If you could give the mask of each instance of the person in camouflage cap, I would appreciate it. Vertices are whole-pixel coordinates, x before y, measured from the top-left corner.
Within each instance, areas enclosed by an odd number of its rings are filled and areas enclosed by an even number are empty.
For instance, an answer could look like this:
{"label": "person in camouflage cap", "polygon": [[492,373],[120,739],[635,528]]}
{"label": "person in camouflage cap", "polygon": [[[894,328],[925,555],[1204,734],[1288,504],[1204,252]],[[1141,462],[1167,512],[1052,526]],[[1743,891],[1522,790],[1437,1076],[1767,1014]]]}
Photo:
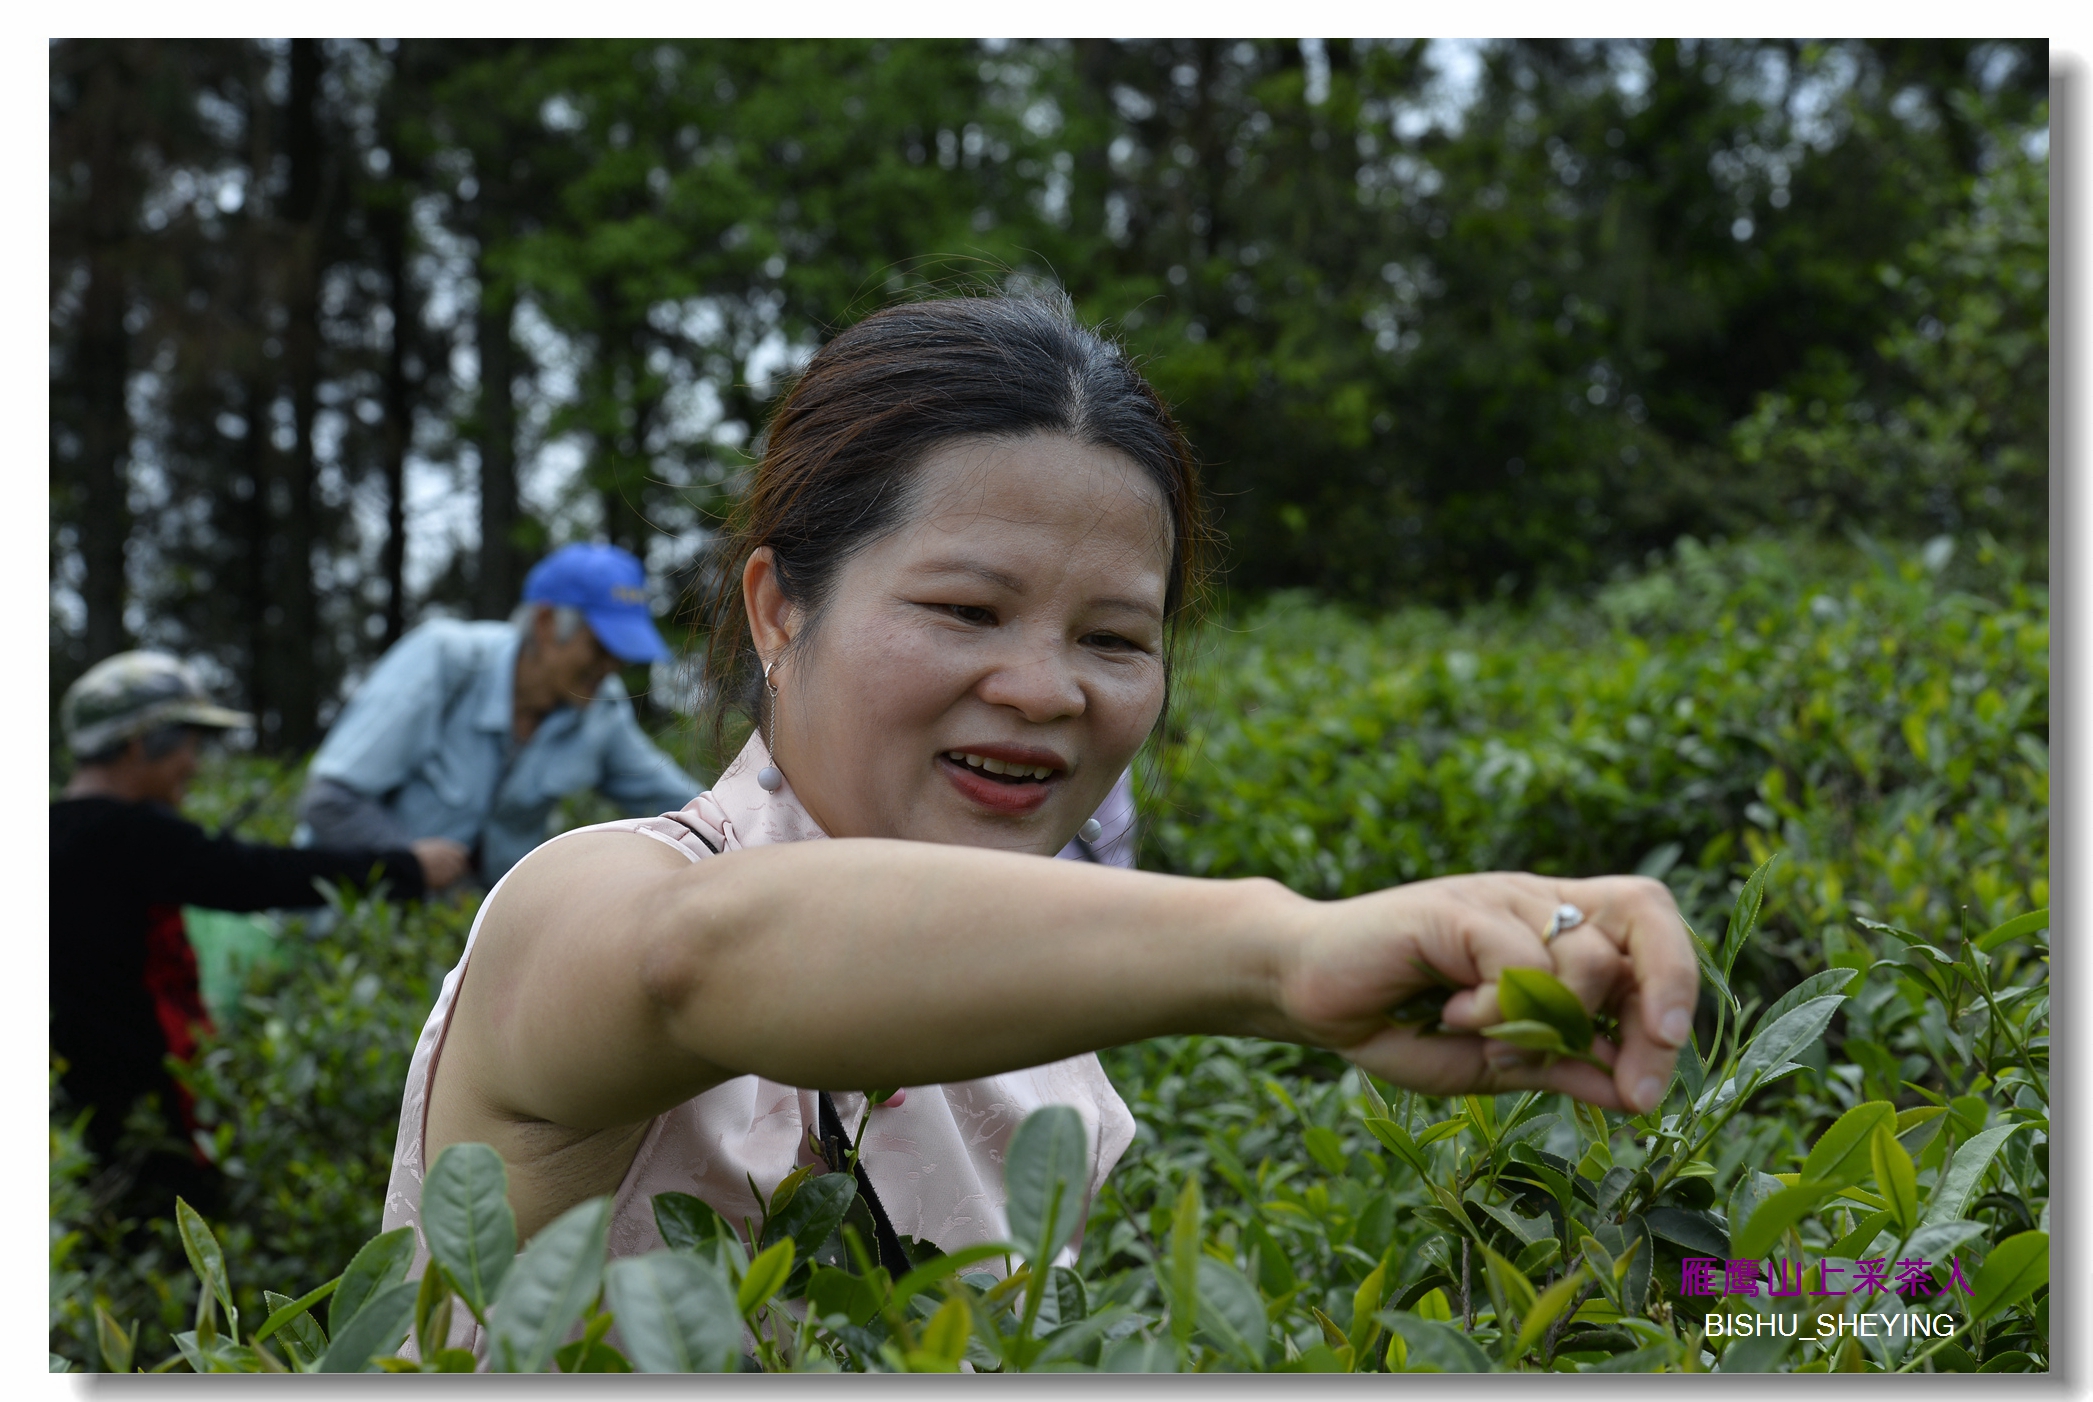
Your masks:
{"label": "person in camouflage cap", "polygon": [[251,715],[214,704],[191,668],[172,656],[148,651],[130,651],[110,657],[92,667],[69,688],[61,705],[61,724],[67,745],[81,764],[114,757],[132,738],[186,726],[220,729],[246,728],[254,723]]}
{"label": "person in camouflage cap", "polygon": [[51,809],[50,1048],[64,1063],[62,1084],[74,1106],[93,1109],[85,1137],[105,1166],[117,1156],[126,1113],[141,1095],[155,1095],[170,1145],[124,1163],[132,1185],[122,1211],[137,1216],[168,1215],[177,1193],[206,1211],[217,1194],[217,1174],[188,1144],[196,1128],[186,1097],[166,1069],[167,1058],[188,1059],[209,1022],[182,907],[237,911],[318,905],[314,881],[388,882],[395,898],[411,899],[455,879],[465,869],[465,848],[440,839],[392,850],[275,848],[211,835],[179,814],[204,732],[250,726],[250,715],[215,704],[190,668],[165,654],[139,651],[116,655],[95,665],[68,690],[60,705],[60,727],[75,757],[75,773]]}

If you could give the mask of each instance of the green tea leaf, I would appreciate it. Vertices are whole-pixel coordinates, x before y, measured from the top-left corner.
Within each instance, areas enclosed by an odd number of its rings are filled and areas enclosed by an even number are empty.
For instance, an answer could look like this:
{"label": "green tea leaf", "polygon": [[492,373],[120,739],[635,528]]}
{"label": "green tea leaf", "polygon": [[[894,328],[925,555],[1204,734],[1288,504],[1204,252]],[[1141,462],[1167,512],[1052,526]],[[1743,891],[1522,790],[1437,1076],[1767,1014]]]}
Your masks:
{"label": "green tea leaf", "polygon": [[407,1337],[419,1288],[418,1282],[401,1282],[388,1285],[369,1296],[355,1315],[333,1331],[332,1340],[315,1371],[323,1373],[360,1373],[371,1370],[371,1362],[376,1356],[394,1354]]}
{"label": "green tea leaf", "polygon": [[1722,1352],[1718,1370],[1721,1374],[1744,1373],[1773,1373],[1798,1344],[1802,1330],[1798,1327],[1797,1338],[1778,1334],[1758,1335],[1729,1342]]}
{"label": "green tea leaf", "polygon": [[795,1261],[795,1243],[788,1237],[773,1244],[753,1258],[737,1290],[736,1307],[741,1316],[751,1317],[769,1301],[786,1282]]}
{"label": "green tea leaf", "polygon": [[1404,1339],[1406,1347],[1405,1365],[1408,1372],[1485,1373],[1493,1371],[1489,1358],[1466,1334],[1449,1323],[1422,1317],[1414,1313],[1382,1311],[1381,1322]]}
{"label": "green tea leaf", "polygon": [[490,1364],[496,1372],[542,1373],[601,1287],[612,1200],[601,1196],[579,1204],[545,1227],[528,1245],[503,1280],[490,1314]]}
{"label": "green tea leaf", "polygon": [[1509,1356],[1513,1361],[1522,1357],[1541,1340],[1547,1329],[1583,1287],[1587,1279],[1585,1268],[1579,1265],[1540,1293],[1522,1318],[1517,1336]]}
{"label": "green tea leaf", "polygon": [[1759,866],[1745,882],[1734,905],[1729,927],[1724,939],[1720,965],[1725,980],[1732,974],[1736,960],[1744,946],[1756,929],[1762,906],[1765,886],[1771,869],[1781,856],[1777,852]]}
{"label": "green tea leaf", "polygon": [[1580,1053],[1589,1051],[1593,1038],[1593,1028],[1588,1014],[1575,994],[1546,971],[1528,968],[1508,968],[1501,971],[1498,981],[1498,1003],[1507,1023],[1538,1022],[1555,1028],[1567,1050]]}
{"label": "green tea leaf", "polygon": [[426,1175],[421,1202],[421,1224],[432,1258],[443,1266],[459,1295],[482,1323],[517,1253],[518,1242],[515,1215],[508,1202],[506,1168],[498,1152],[482,1143],[460,1143],[447,1146]]}
{"label": "green tea leaf", "polygon": [[[261,1327],[254,1332],[251,1342],[261,1343],[289,1325],[294,1318],[309,1311],[312,1307],[334,1294],[342,1280],[339,1276],[294,1301],[271,1291],[264,1291],[264,1298],[271,1311]],[[317,1330],[318,1326],[315,1320],[313,1327]]]}
{"label": "green tea leaf", "polygon": [[1801,1178],[1842,1185],[1862,1181],[1870,1171],[1871,1146],[1876,1132],[1894,1124],[1896,1109],[1889,1101],[1869,1101],[1855,1106],[1846,1112],[1823,1133],[1812,1148],[1801,1170]]}
{"label": "green tea leaf", "polygon": [[1399,1157],[1414,1171],[1421,1174],[1429,1173],[1429,1165],[1419,1145],[1402,1126],[1395,1121],[1371,1116],[1364,1122],[1370,1133]]}
{"label": "green tea leaf", "polygon": [[1198,1326],[1231,1354],[1254,1369],[1263,1368],[1269,1343],[1269,1327],[1262,1299],[1250,1281],[1237,1268],[1202,1252],[1197,1260]]}
{"label": "green tea leaf", "polygon": [[1530,1020],[1520,1020],[1496,1024],[1482,1029],[1481,1035],[1529,1050],[1566,1055],[1572,1050],[1564,1040],[1561,1031],[1551,1024]]}
{"label": "green tea leaf", "polygon": [[1680,1049],[1676,1064],[1676,1074],[1690,1104],[1700,1096],[1706,1080],[1706,1068],[1697,1046],[1696,1038],[1690,1034]]}
{"label": "green tea leaf", "polygon": [[1253,1218],[1245,1225],[1243,1237],[1246,1248],[1254,1254],[1257,1280],[1263,1293],[1269,1297],[1278,1298],[1292,1293],[1300,1283],[1290,1259],[1261,1220]]}
{"label": "green tea leaf", "polygon": [[1504,1225],[1522,1245],[1529,1245],[1547,1238],[1552,1232],[1550,1221],[1546,1214],[1528,1218],[1503,1205],[1480,1201],[1480,1191],[1472,1189],[1469,1201],[1475,1207]]}
{"label": "green tea leaf", "polygon": [[732,1285],[714,1263],[682,1252],[666,1250],[613,1260],[605,1271],[605,1293],[632,1364],[643,1373],[724,1372],[735,1367],[740,1351],[742,1310]]}
{"label": "green tea leaf", "polygon": [[1854,1230],[1834,1243],[1827,1254],[1837,1257],[1857,1258],[1868,1249],[1880,1233],[1894,1224],[1895,1218],[1891,1211],[1884,1210],[1871,1213],[1861,1220]]}
{"label": "green tea leaf", "polygon": [[1879,1126],[1872,1137],[1871,1159],[1877,1188],[1886,1205],[1904,1231],[1909,1232],[1919,1225],[1919,1213],[1915,1168],[1909,1155],[1895,1137],[1889,1124]]}
{"label": "green tea leaf", "polygon": [[1961,1219],[1983,1176],[2006,1139],[2025,1125],[2020,1124],[2004,1124],[1982,1131],[1957,1148],[1947,1170],[1938,1181],[1928,1203],[1923,1223],[1930,1225]]}
{"label": "green tea leaf", "polygon": [[442,1265],[432,1259],[425,1266],[415,1306],[413,1334],[422,1357],[432,1357],[447,1345],[452,1323],[454,1290]]}
{"label": "green tea leaf", "polygon": [[1964,1219],[1922,1225],[1912,1236],[1902,1255],[1914,1259],[1941,1260],[1954,1252],[1965,1242],[1982,1238],[1988,1231],[1982,1224]]}
{"label": "green tea leaf", "polygon": [[1131,1312],[1126,1306],[1114,1304],[1057,1328],[1042,1341],[1042,1347],[1029,1366],[1035,1370],[1065,1358],[1072,1358],[1084,1351],[1092,1344],[1113,1331],[1114,1327],[1130,1316]]}
{"label": "green tea leaf", "polygon": [[817,1318],[841,1315],[854,1325],[862,1327],[877,1313],[884,1297],[883,1291],[872,1281],[835,1267],[816,1267],[811,1274],[805,1294],[811,1313]]}
{"label": "green tea leaf", "polygon": [[184,1199],[176,1197],[176,1216],[179,1236],[191,1268],[216,1300],[236,1341],[238,1314],[233,1302],[222,1249],[207,1223]]}
{"label": "green tea leaf", "polygon": [[358,1251],[340,1277],[329,1306],[328,1329],[330,1336],[338,1335],[371,1298],[403,1280],[414,1255],[415,1244],[413,1227],[400,1227],[373,1238]]}
{"label": "green tea leaf", "polygon": [[2027,1231],[2008,1238],[1993,1249],[1972,1283],[1968,1318],[1980,1321],[2018,1302],[2049,1282],[2049,1236],[2043,1231]]}
{"label": "green tea leaf", "polygon": [[1168,1297],[1173,1338],[1180,1347],[1188,1346],[1198,1324],[1197,1291],[1197,1265],[1202,1256],[1200,1230],[1203,1212],[1197,1175],[1188,1174],[1178,1200],[1166,1249],[1165,1275],[1161,1281]]}
{"label": "green tea leaf", "polygon": [[1770,1027],[1791,1010],[1819,997],[1846,992],[1848,987],[1859,975],[1859,971],[1844,966],[1825,970],[1803,980],[1777,999],[1754,1020],[1757,1027]]}
{"label": "green tea leaf", "polygon": [[1732,1224],[1732,1256],[1743,1259],[1757,1259],[1766,1256],[1789,1228],[1794,1226],[1837,1189],[1837,1185],[1805,1180],[1776,1193],[1759,1203],[1746,1222]]}
{"label": "green tea leaf", "polygon": [[630,1362],[615,1349],[599,1341],[578,1340],[561,1347],[555,1354],[557,1371],[563,1374],[596,1373],[619,1373],[628,1374],[633,1371]]}
{"label": "green tea leaf", "polygon": [[1097,1370],[1102,1373],[1174,1373],[1180,1371],[1178,1350],[1171,1340],[1152,1338],[1142,1334],[1134,1334],[1116,1341],[1105,1348]]}
{"label": "green tea leaf", "polygon": [[1073,1234],[1083,1212],[1089,1163],[1088,1139],[1079,1113],[1067,1105],[1049,1105],[1029,1113],[1012,1137],[1004,1164],[1008,1218],[1012,1234],[1031,1262],[1043,1270]]}
{"label": "green tea leaf", "polygon": [[760,1245],[766,1247],[786,1238],[808,1243],[816,1250],[838,1230],[857,1195],[857,1187],[853,1174],[834,1172],[811,1177],[800,1185],[783,1208],[774,1210],[765,1224]]}
{"label": "green tea leaf", "polygon": [[1346,1337],[1353,1360],[1361,1360],[1367,1356],[1381,1328],[1373,1317],[1384,1301],[1389,1264],[1384,1260],[1376,1265],[1355,1290],[1353,1299],[1352,1328]]}
{"label": "green tea leaf", "polygon": [[1349,1169],[1342,1142],[1334,1131],[1319,1125],[1309,1127],[1303,1134],[1304,1146],[1313,1160],[1331,1174],[1342,1177]]}
{"label": "green tea leaf", "polygon": [[1753,1036],[1738,1064],[1735,1080],[1740,1091],[1750,1086],[1754,1077],[1765,1078],[1766,1074],[1787,1063],[1804,1047],[1821,1038],[1832,1017],[1846,1000],[1845,995],[1828,995],[1813,998],[1794,1007]]}
{"label": "green tea leaf", "polygon": [[912,1270],[895,1283],[891,1297],[894,1303],[905,1308],[909,1301],[939,1281],[973,1264],[1011,1254],[1010,1247],[1000,1243],[982,1243],[936,1258]]}
{"label": "green tea leaf", "polygon": [[1712,1213],[1700,1210],[1658,1206],[1643,1214],[1653,1234],[1686,1249],[1689,1253],[1714,1257],[1726,1257],[1730,1244],[1723,1225]]}
{"label": "green tea leaf", "polygon": [[2015,939],[2028,937],[2049,926],[2049,909],[2045,907],[2022,915],[2000,925],[1973,941],[1974,948],[1987,953]]}
{"label": "green tea leaf", "polygon": [[1458,1133],[1468,1125],[1464,1118],[1456,1118],[1434,1123],[1417,1135],[1416,1142],[1421,1148],[1431,1145]]}
{"label": "green tea leaf", "polygon": [[1900,1142],[1909,1154],[1918,1155],[1942,1129],[1943,1118],[1948,1112],[1943,1105],[1927,1105],[1901,1111],[1896,1118],[1895,1132]]}
{"label": "green tea leaf", "polygon": [[1503,1300],[1506,1308],[1506,1321],[1508,1326],[1511,1317],[1522,1315],[1533,1306],[1536,1292],[1532,1283],[1499,1253],[1485,1245],[1480,1249],[1484,1265],[1490,1280]]}
{"label": "green tea leaf", "polygon": [[673,1191],[654,1195],[651,1201],[654,1218],[665,1245],[674,1251],[696,1252],[707,1247],[722,1234],[730,1230],[716,1210],[694,1195]]}
{"label": "green tea leaf", "polygon": [[910,1356],[911,1368],[924,1368],[928,1363],[928,1370],[953,1371],[963,1356],[972,1331],[971,1313],[965,1301],[956,1296],[945,1302],[924,1326],[920,1335],[920,1348]]}
{"label": "green tea leaf", "polygon": [[109,1313],[101,1301],[97,1300],[94,1307],[97,1344],[103,1360],[104,1370],[109,1373],[126,1374],[131,1371],[137,1335],[138,1325],[135,1320],[129,1331],[124,1330]]}

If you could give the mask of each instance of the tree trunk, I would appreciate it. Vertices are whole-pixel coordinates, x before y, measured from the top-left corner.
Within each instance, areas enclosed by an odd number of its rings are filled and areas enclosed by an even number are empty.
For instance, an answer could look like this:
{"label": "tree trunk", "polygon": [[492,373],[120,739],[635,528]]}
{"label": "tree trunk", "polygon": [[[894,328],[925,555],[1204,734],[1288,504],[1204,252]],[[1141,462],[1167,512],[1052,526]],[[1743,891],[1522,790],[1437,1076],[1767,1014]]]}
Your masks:
{"label": "tree trunk", "polygon": [[290,97],[285,134],[290,177],[283,212],[289,228],[287,297],[289,320],[285,341],[295,435],[292,458],[286,466],[287,508],[283,529],[285,566],[277,588],[284,615],[281,698],[283,745],[294,752],[310,748],[319,738],[318,611],[312,570],[318,538],[315,501],[316,464],[313,429],[318,383],[320,248],[319,213],[323,152],[317,111],[322,60],[316,41],[294,38],[290,56]]}
{"label": "tree trunk", "polygon": [[406,539],[404,462],[412,438],[414,386],[407,367],[407,349],[419,316],[406,270],[407,229],[404,207],[394,204],[379,211],[375,221],[381,243],[392,325],[384,378],[384,472],[387,508],[387,533],[382,556],[382,569],[387,588],[382,645],[388,648],[401,637],[405,626],[404,562]]}
{"label": "tree trunk", "polygon": [[256,745],[265,750],[274,749],[281,725],[275,682],[277,655],[272,645],[274,607],[270,585],[272,544],[274,539],[271,504],[269,393],[257,375],[246,382],[244,410],[246,433],[240,444],[248,490],[242,514],[245,562],[242,616],[247,663],[247,705],[256,717]]}
{"label": "tree trunk", "polygon": [[129,351],[125,322],[127,242],[138,196],[131,146],[116,113],[125,99],[108,88],[128,81],[124,66],[112,52],[93,67],[87,82],[100,89],[82,108],[101,117],[90,140],[89,206],[86,213],[89,281],[85,294],[78,354],[82,424],[80,531],[85,578],[86,642],[88,664],[127,648],[131,641],[123,618],[126,596],[125,557],[132,522],[128,504],[128,464],[131,432],[126,395]]}
{"label": "tree trunk", "polygon": [[516,536],[519,513],[513,396],[514,350],[512,335],[513,293],[487,269],[483,258],[478,269],[481,291],[476,319],[479,371],[480,542],[475,605],[476,617],[505,619],[514,609],[521,583]]}
{"label": "tree trunk", "polygon": [[125,295],[118,253],[103,249],[90,257],[79,358],[83,405],[80,522],[81,547],[85,569],[86,643],[88,664],[126,649],[131,644],[123,616],[126,596],[125,557],[132,522],[128,504],[128,461],[130,430],[126,401],[128,339],[124,325]]}

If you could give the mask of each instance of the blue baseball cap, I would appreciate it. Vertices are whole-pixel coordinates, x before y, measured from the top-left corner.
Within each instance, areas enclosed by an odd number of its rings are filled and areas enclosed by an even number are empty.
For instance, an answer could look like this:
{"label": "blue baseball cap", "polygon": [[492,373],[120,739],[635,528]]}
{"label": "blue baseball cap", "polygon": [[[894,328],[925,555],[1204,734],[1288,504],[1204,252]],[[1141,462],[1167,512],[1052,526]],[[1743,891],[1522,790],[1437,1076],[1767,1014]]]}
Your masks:
{"label": "blue baseball cap", "polygon": [[523,601],[578,609],[605,650],[626,663],[654,662],[668,658],[671,652],[656,629],[649,609],[644,567],[632,553],[613,545],[580,543],[564,546],[544,558],[529,572],[523,587]]}

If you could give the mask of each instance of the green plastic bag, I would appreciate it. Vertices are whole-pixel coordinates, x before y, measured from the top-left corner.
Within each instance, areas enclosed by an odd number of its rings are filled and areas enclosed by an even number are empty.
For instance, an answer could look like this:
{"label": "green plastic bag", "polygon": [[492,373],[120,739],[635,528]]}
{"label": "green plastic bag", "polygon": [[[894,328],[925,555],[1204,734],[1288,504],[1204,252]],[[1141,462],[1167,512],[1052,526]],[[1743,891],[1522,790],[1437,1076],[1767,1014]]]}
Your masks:
{"label": "green plastic bag", "polygon": [[280,968],[285,960],[274,921],[264,916],[184,907],[183,912],[188,938],[197,958],[202,999],[214,1022],[223,1026],[233,1019],[249,973],[257,964]]}

